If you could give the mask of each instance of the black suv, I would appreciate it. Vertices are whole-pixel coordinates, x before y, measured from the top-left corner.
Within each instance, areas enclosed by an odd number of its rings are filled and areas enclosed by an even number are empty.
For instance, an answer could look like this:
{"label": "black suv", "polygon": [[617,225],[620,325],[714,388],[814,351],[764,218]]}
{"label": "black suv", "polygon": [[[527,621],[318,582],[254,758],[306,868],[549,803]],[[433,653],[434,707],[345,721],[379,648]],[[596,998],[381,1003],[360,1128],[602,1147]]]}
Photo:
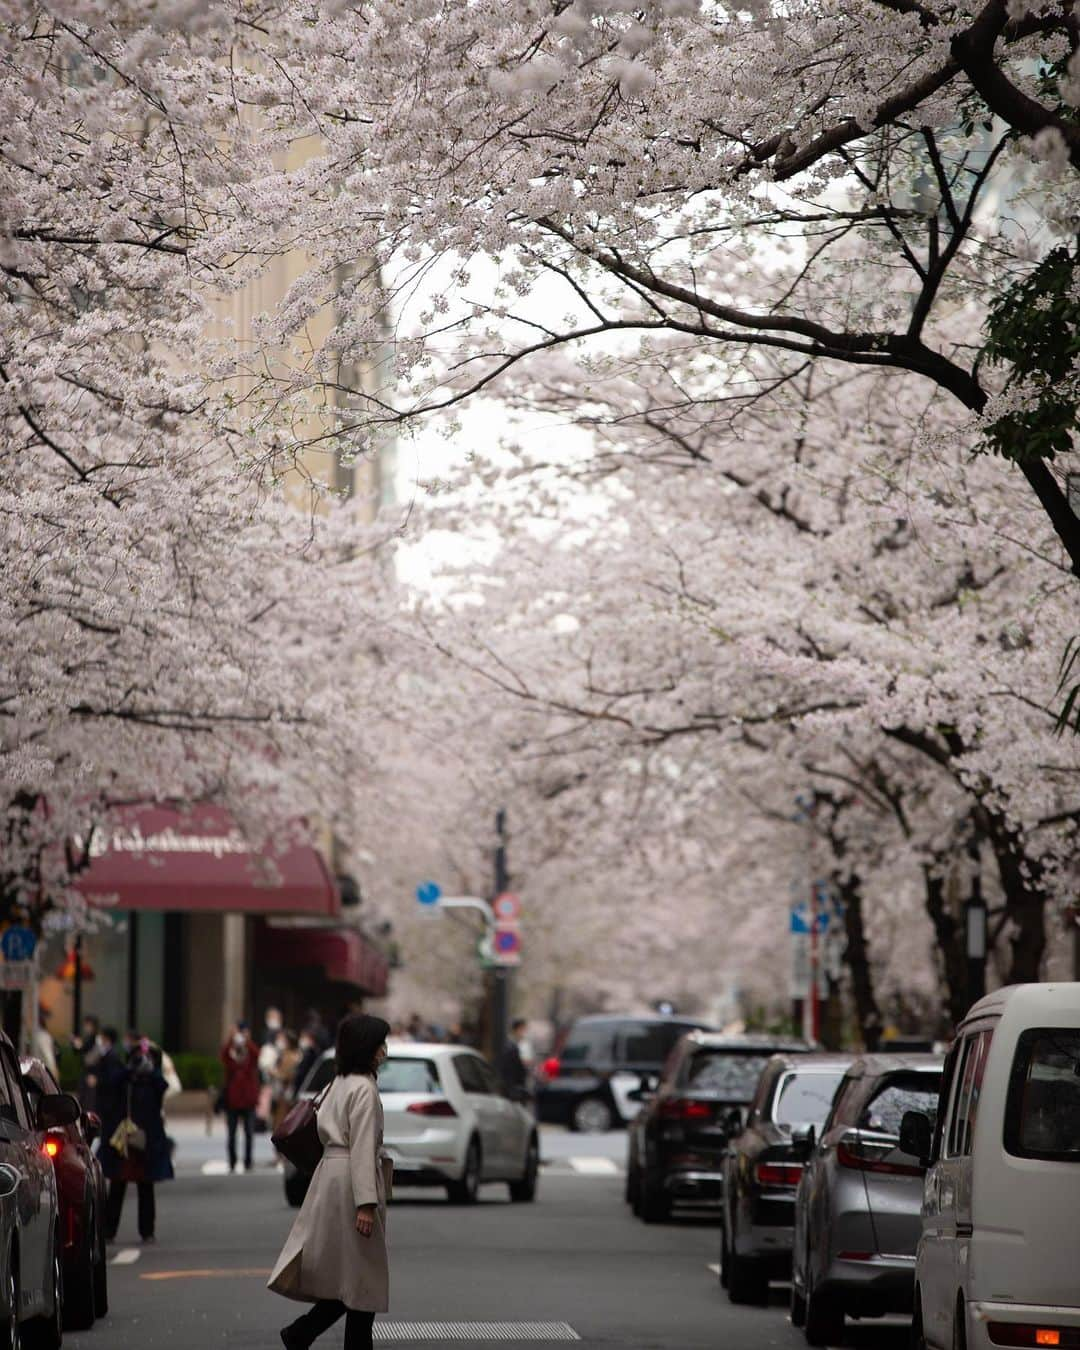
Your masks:
{"label": "black suv", "polygon": [[630,1128],[626,1197],[636,1214],[647,1222],[660,1222],[669,1216],[673,1203],[717,1204],[723,1192],[722,1167],[729,1139],[742,1129],[744,1110],[753,1097],[761,1074],[773,1053],[807,1054],[812,1048],[804,1042],[753,1036],[734,1036],[697,1030],[681,1038],[669,1059],[655,1094],[642,1087],[634,1096],[646,1104]]}
{"label": "black suv", "polygon": [[686,1033],[706,1025],[696,1019],[671,1015],[609,1016],[582,1017],[573,1024],[558,1056],[544,1066],[545,1079],[537,1091],[537,1110],[540,1121],[567,1125],[572,1131],[601,1132],[626,1122],[639,1112],[639,1101],[629,1095],[639,1089],[644,1075],[659,1075],[675,1044]]}
{"label": "black suv", "polygon": [[765,1303],[770,1279],[787,1279],[790,1275],[796,1189],[802,1174],[802,1152],[793,1138],[793,1131],[811,1126],[820,1131],[852,1056],[773,1055],[760,1079],[743,1131],[731,1140],[724,1164],[723,1203],[720,1279],[733,1303]]}

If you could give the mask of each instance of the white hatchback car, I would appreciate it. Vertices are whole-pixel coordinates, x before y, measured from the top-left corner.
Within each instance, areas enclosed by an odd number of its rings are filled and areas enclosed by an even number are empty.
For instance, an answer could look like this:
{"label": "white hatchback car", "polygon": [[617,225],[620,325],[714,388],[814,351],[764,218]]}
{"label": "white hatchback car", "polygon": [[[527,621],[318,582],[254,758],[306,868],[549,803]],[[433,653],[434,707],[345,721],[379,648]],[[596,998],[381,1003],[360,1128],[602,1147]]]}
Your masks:
{"label": "white hatchback car", "polygon": [[1020,985],[1002,989],[976,1002],[962,1022],[946,1062],[936,1125],[923,1115],[908,1113],[901,1126],[901,1147],[928,1163],[916,1268],[914,1345],[939,1350],[991,1350],[995,1347],[1080,1347],[1080,983]]}
{"label": "white hatchback car", "polygon": [[[394,1185],[399,1186],[443,1186],[450,1200],[460,1203],[474,1203],[481,1183],[507,1182],[512,1201],[525,1202],[535,1200],[540,1162],[537,1125],[529,1109],[506,1093],[487,1061],[477,1052],[465,1046],[391,1041],[388,1057],[379,1071],[378,1083],[384,1109],[384,1147],[394,1162]],[[328,1050],[313,1067],[299,1095],[312,1098],[333,1078],[333,1052]],[[301,1205],[309,1180],[286,1165],[285,1193],[293,1205]]]}

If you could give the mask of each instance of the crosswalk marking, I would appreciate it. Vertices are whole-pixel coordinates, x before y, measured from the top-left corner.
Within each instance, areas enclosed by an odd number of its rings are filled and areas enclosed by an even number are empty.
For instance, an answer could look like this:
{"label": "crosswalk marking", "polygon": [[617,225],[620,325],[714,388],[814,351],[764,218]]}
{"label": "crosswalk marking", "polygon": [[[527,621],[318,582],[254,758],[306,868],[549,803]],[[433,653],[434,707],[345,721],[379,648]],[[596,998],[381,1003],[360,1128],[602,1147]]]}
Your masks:
{"label": "crosswalk marking", "polygon": [[580,1175],[607,1176],[613,1176],[619,1174],[619,1168],[616,1162],[610,1159],[601,1157],[572,1157],[569,1161],[574,1172]]}
{"label": "crosswalk marking", "polygon": [[141,1253],[140,1249],[136,1248],[125,1248],[120,1250],[113,1256],[111,1264],[121,1266],[134,1264],[140,1259]]}

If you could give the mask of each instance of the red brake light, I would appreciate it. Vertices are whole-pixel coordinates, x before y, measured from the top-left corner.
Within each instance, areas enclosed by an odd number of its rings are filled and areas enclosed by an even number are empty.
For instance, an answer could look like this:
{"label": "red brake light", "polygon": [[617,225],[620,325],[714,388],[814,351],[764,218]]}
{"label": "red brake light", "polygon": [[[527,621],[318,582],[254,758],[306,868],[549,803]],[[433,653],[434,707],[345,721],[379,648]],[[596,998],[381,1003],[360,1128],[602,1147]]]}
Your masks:
{"label": "red brake light", "polygon": [[447,1099],[439,1099],[425,1102],[415,1102],[409,1105],[406,1109],[408,1113],[431,1117],[457,1117],[457,1111]]}
{"label": "red brake light", "polygon": [[856,1131],[845,1136],[838,1142],[836,1157],[838,1164],[844,1167],[875,1173],[917,1177],[924,1175],[922,1169],[917,1166],[887,1160],[887,1156],[895,1151],[897,1146],[895,1141],[861,1137]]}
{"label": "red brake light", "polygon": [[798,1185],[802,1171],[802,1164],[790,1162],[760,1162],[755,1167],[755,1178],[761,1186],[771,1187],[794,1188]]}
{"label": "red brake light", "polygon": [[51,1134],[47,1135],[42,1145],[42,1152],[51,1159],[57,1158],[62,1153],[62,1142],[60,1138]]}
{"label": "red brake light", "polygon": [[689,1099],[677,1099],[664,1101],[659,1108],[659,1115],[664,1119],[684,1121],[701,1121],[711,1119],[713,1112],[713,1108],[711,1102]]}

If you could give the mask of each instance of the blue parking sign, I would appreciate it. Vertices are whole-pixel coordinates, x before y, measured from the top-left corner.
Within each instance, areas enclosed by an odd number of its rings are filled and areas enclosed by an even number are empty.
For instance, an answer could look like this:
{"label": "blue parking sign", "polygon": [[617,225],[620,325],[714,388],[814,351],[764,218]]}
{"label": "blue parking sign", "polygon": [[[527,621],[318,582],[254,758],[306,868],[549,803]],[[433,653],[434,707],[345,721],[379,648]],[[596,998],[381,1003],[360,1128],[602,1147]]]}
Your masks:
{"label": "blue parking sign", "polygon": [[30,928],[14,926],[5,930],[0,938],[0,951],[6,961],[13,962],[27,961],[32,958],[37,944],[37,937]]}

